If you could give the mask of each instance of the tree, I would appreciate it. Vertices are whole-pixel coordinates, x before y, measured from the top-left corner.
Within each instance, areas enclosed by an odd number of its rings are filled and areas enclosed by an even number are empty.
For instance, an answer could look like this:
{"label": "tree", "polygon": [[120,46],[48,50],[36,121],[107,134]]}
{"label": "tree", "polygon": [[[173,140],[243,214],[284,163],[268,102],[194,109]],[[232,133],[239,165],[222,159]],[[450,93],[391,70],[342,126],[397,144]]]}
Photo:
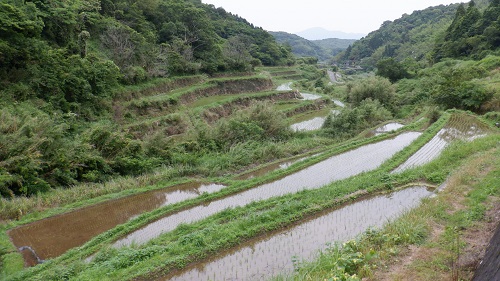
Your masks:
{"label": "tree", "polygon": [[384,59],[379,61],[377,64],[377,68],[376,75],[381,76],[387,78],[393,83],[394,83],[399,80],[404,78],[408,78],[410,76],[409,74],[403,65],[394,59],[392,58],[387,58],[389,59]]}
{"label": "tree", "polygon": [[248,41],[242,36],[233,36],[228,39],[225,43],[223,47],[223,55],[224,59],[228,65],[229,69],[231,69],[243,71],[250,70],[251,65],[250,64],[252,57],[249,52],[247,46]]}
{"label": "tree", "polygon": [[373,77],[363,80],[360,82],[353,85],[348,85],[348,100],[355,105],[359,105],[365,100],[369,99],[380,102],[383,105],[392,110],[395,100],[395,88],[388,79],[380,77]]}

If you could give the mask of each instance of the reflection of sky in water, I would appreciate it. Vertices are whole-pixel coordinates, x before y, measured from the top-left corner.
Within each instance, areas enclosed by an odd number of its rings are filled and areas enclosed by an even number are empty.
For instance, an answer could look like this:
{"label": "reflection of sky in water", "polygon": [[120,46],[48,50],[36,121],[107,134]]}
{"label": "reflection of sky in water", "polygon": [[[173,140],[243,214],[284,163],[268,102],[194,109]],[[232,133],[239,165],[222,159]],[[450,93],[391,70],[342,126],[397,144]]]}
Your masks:
{"label": "reflection of sky in water", "polygon": [[319,250],[324,250],[328,243],[341,242],[354,238],[371,227],[380,227],[388,221],[397,217],[407,210],[416,207],[422,198],[432,194],[423,187],[414,187],[389,194],[359,201],[333,211],[314,219],[300,224],[288,230],[273,235],[256,242],[246,243],[216,258],[205,263],[191,268],[183,273],[170,279],[178,281],[183,280],[265,280],[277,275],[291,273],[293,269],[292,257],[301,260],[310,260],[317,256]]}
{"label": "reflection of sky in water", "polygon": [[321,128],[326,118],[327,117],[314,117],[316,118],[291,125],[292,130],[297,131],[308,131],[317,130]]}
{"label": "reflection of sky in water", "polygon": [[[293,131],[311,131],[320,129],[323,125],[324,121],[326,120],[326,116],[324,117],[315,117],[312,119],[293,124],[290,126]],[[340,114],[340,110],[331,110],[331,115],[336,116]]]}
{"label": "reflection of sky in water", "polygon": [[450,126],[448,125],[442,129],[427,143],[414,154],[404,163],[393,171],[392,173],[399,173],[411,168],[421,166],[437,158],[446,147],[453,141],[457,139],[471,141],[480,137],[485,136],[485,131],[481,127],[476,124],[467,122],[468,120],[461,120],[452,123],[458,124],[455,126]]}
{"label": "reflection of sky in water", "polygon": [[305,93],[300,93],[300,94],[303,98],[305,100],[316,100],[321,98],[321,96],[320,95]]}
{"label": "reflection of sky in water", "polygon": [[385,133],[397,130],[403,127],[404,127],[404,125],[397,123],[390,123],[378,128],[374,131],[375,135],[379,135]]}
{"label": "reflection of sky in water", "polygon": [[290,83],[281,84],[283,85],[278,86],[276,90],[279,91],[289,91],[293,89],[291,88],[292,82],[288,82]]}
{"label": "reflection of sky in water", "polygon": [[340,107],[345,107],[345,104],[342,102],[338,100],[334,99],[331,100],[335,103],[334,104]]}
{"label": "reflection of sky in water", "polygon": [[192,223],[208,217],[227,208],[233,208],[239,206],[244,206],[254,201],[265,200],[277,196],[282,196],[286,194],[292,194],[307,189],[316,189],[332,182],[350,177],[360,173],[373,170],[407,146],[421,134],[410,131],[388,140],[366,145],[332,157],[276,181],[227,197],[174,214],[158,220],[132,233],[115,243],[115,247],[129,245],[135,242],[141,244],[161,235],[161,233],[173,230],[181,223]]}

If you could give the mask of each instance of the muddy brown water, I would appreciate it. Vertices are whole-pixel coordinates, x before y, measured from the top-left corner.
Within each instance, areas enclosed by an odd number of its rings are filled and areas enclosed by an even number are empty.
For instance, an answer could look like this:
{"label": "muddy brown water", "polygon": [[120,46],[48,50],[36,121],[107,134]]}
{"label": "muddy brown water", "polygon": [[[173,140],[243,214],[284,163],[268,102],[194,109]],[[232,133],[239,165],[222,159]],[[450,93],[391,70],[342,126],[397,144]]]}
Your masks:
{"label": "muddy brown water", "polygon": [[7,233],[16,247],[21,250],[27,266],[37,264],[37,255],[41,261],[56,257],[74,247],[80,246],[95,236],[144,213],[166,205],[197,197],[204,192],[211,193],[221,190],[225,186],[217,184],[186,183],[172,187],[143,193],[109,201],[38,221],[11,230]]}
{"label": "muddy brown water", "polygon": [[406,147],[421,134],[416,132],[408,132],[393,138],[376,143],[366,145],[341,154],[337,155],[273,182],[262,185],[249,190],[180,212],[160,219],[132,233],[114,243],[114,247],[128,246],[134,243],[143,244],[157,237],[163,233],[175,229],[179,224],[199,221],[225,209],[246,205],[254,201],[265,200],[273,197],[291,194],[307,189],[316,189],[335,181],[344,179],[367,171],[374,170],[396,153]]}
{"label": "muddy brown water", "polygon": [[354,238],[370,228],[377,228],[399,216],[406,211],[417,206],[422,198],[427,197],[433,193],[424,187],[413,187],[386,195],[382,195],[365,199],[340,207],[335,210],[324,213],[313,219],[301,223],[291,228],[243,244],[228,251],[217,254],[214,258],[187,268],[174,276],[168,276],[162,277],[157,280],[258,280],[266,280],[274,276],[290,274],[294,268],[293,260],[311,260],[317,256],[320,250],[325,250],[330,243],[343,242]]}
{"label": "muddy brown water", "polygon": [[444,149],[453,141],[458,139],[463,140],[470,141],[485,135],[488,129],[474,118],[453,116],[448,124],[442,129],[427,143],[422,147],[406,161],[391,173],[399,173],[411,168],[421,166],[432,161],[439,156]]}

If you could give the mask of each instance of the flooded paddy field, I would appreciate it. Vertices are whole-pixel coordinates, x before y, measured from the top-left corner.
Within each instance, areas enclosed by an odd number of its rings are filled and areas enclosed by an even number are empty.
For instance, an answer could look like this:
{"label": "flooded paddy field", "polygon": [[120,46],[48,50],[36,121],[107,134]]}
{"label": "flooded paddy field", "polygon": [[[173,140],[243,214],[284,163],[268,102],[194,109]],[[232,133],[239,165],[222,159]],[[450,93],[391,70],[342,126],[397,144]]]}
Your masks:
{"label": "flooded paddy field", "polygon": [[283,84],[277,87],[276,90],[279,91],[288,91],[292,90],[291,86],[293,83],[294,82],[290,82]]}
{"label": "flooded paddy field", "polygon": [[413,187],[385,195],[370,197],[337,208],[323,213],[313,219],[303,222],[288,229],[267,235],[243,244],[228,251],[220,253],[208,260],[189,267],[174,275],[165,276],[156,280],[264,280],[280,274],[290,274],[294,268],[294,260],[312,260],[318,255],[318,251],[326,249],[330,243],[341,242],[352,239],[369,229],[381,227],[387,222],[396,218],[406,211],[417,206],[422,198],[429,197],[433,193],[424,187]]}
{"label": "flooded paddy field", "polygon": [[345,104],[339,100],[335,99],[332,99],[333,103],[338,106],[344,108],[345,106]]}
{"label": "flooded paddy field", "polygon": [[[238,180],[246,180],[265,175],[273,171],[284,169],[288,168],[289,167],[294,164],[304,160],[308,158],[309,157],[302,157],[302,158],[279,162],[269,165],[251,172],[245,173],[241,175],[236,178]],[[311,156],[312,157],[315,155]]]}
{"label": "flooded paddy field", "polygon": [[378,135],[390,132],[395,131],[403,127],[404,127],[404,125],[399,123],[389,123],[385,125],[378,128],[374,131],[375,135]]}
{"label": "flooded paddy field", "polygon": [[117,241],[114,245],[116,247],[129,246],[134,243],[143,244],[165,232],[171,231],[182,223],[191,223],[204,219],[225,209],[246,205],[254,201],[265,200],[273,197],[291,194],[307,189],[316,189],[335,181],[345,179],[363,172],[374,170],[395,154],[411,144],[421,133],[409,132],[390,139],[366,145],[338,155],[333,156],[323,161],[283,178],[234,195],[230,196],[171,215],[162,218],[140,229]]}
{"label": "flooded paddy field", "polygon": [[303,100],[316,100],[322,98],[322,96],[315,94],[304,93],[300,93],[301,96]]}
{"label": "flooded paddy field", "polygon": [[290,126],[293,131],[310,131],[317,130],[321,128],[328,115],[330,114],[334,116],[340,114],[339,110],[333,110],[326,108],[325,109],[304,114],[300,117],[295,119],[297,123],[295,123]]}
{"label": "flooded paddy field", "polygon": [[297,123],[291,125],[291,129],[294,131],[311,131],[320,129],[323,125],[323,124],[326,119],[326,117],[315,117],[312,119]]}
{"label": "flooded paddy field", "polygon": [[402,172],[413,167],[417,167],[430,162],[439,156],[444,149],[452,142],[455,140],[461,140],[470,141],[474,139],[485,135],[489,130],[486,125],[483,124],[475,118],[467,115],[460,115],[454,114],[450,119],[446,125],[427,143],[421,148],[404,163],[393,171],[393,173],[397,173]]}
{"label": "flooded paddy field", "polygon": [[109,201],[38,221],[12,229],[8,233],[14,245],[23,253],[26,265],[34,265],[44,260],[56,257],[74,247],[81,246],[95,236],[100,234],[142,214],[166,205],[172,204],[196,197],[205,192],[212,193],[220,190],[226,186],[215,184],[187,183],[163,189],[156,190]]}

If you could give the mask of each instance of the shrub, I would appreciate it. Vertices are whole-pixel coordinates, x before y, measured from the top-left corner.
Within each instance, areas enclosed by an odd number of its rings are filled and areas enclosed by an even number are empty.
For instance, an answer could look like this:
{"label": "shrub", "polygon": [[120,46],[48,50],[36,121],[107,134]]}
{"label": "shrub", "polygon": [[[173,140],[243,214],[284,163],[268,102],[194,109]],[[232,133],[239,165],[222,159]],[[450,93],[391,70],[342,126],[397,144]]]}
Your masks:
{"label": "shrub", "polygon": [[333,115],[328,116],[323,125],[324,132],[329,136],[338,137],[348,137],[360,132],[361,131],[376,124],[389,119],[392,118],[391,113],[381,105],[379,101],[375,101],[368,99],[361,102],[360,106],[353,109],[343,108],[338,115],[333,116]]}
{"label": "shrub", "polygon": [[371,77],[355,84],[348,85],[348,101],[352,103],[356,106],[361,104],[361,102],[367,99],[376,100],[381,104],[390,109],[394,108],[395,96],[395,88],[388,79],[379,77]]}

